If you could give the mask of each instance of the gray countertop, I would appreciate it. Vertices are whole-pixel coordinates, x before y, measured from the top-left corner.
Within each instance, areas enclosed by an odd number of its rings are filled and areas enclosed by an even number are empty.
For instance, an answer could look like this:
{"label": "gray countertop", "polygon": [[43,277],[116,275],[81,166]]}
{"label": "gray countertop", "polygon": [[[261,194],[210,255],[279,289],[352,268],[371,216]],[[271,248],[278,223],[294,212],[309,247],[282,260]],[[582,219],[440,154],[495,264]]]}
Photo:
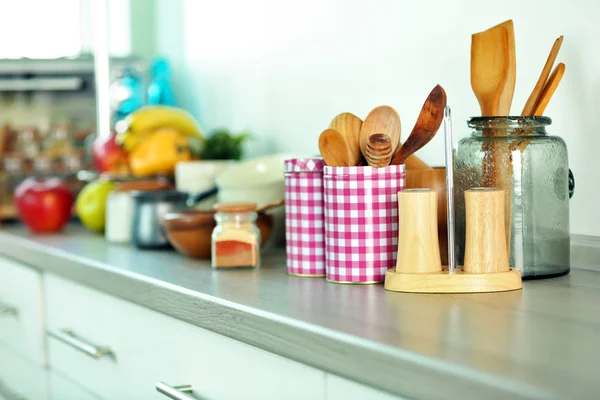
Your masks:
{"label": "gray countertop", "polygon": [[547,280],[525,282],[523,291],[494,294],[451,295],[387,293],[381,285],[349,286],[326,283],[323,279],[296,278],[285,275],[285,256],[281,250],[264,255],[262,269],[254,271],[214,271],[206,261],[193,260],[168,251],[139,251],[127,246],[109,244],[100,236],[93,235],[73,224],[62,235],[32,236],[21,227],[4,227],[0,233],[0,253],[36,267],[268,351],[374,387],[412,399],[523,399],[527,398],[578,399],[599,398],[600,389],[600,272],[575,269],[568,276]]}

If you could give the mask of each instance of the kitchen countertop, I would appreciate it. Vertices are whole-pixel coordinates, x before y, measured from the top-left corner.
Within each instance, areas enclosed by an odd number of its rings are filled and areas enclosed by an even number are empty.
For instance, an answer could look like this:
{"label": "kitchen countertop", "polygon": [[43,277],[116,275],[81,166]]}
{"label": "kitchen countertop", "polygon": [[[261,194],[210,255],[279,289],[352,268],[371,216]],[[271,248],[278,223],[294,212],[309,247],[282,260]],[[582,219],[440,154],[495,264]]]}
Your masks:
{"label": "kitchen countertop", "polygon": [[314,367],[411,399],[528,399],[532,398],[575,399],[597,398],[600,388],[600,271],[574,269],[568,276],[546,280],[524,282],[524,290],[495,294],[442,295],[428,294],[406,294],[386,292],[381,285],[352,286],[327,283],[322,279],[297,278],[285,275],[285,256],[282,250],[274,250],[264,256],[262,270],[213,271],[208,262],[190,259],[168,251],[140,251],[128,246],[109,244],[100,236],[89,233],[77,225],[69,225],[63,235],[32,236],[21,226],[4,227],[0,233],[0,254],[215,332]]}

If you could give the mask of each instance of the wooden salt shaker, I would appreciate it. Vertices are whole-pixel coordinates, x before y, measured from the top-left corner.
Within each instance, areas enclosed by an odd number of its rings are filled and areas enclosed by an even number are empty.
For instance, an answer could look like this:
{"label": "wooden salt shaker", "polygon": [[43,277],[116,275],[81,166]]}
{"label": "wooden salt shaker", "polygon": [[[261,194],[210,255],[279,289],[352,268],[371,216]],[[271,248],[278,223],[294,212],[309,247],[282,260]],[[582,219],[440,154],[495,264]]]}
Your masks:
{"label": "wooden salt shaker", "polygon": [[466,225],[466,235],[464,269],[464,273],[483,273],[506,272],[510,271],[505,229],[504,191],[496,188],[475,188],[465,191]]}
{"label": "wooden salt shaker", "polygon": [[442,268],[439,247],[437,221],[437,193],[430,189],[406,189],[398,193],[399,219],[398,257],[396,267],[396,272],[411,273],[441,272]]}

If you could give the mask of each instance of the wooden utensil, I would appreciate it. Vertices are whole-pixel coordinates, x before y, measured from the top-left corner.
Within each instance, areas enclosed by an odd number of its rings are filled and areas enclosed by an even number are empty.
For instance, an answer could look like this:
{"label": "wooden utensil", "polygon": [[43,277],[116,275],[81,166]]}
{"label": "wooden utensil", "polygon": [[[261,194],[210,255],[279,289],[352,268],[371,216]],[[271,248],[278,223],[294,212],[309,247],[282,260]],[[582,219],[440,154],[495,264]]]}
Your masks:
{"label": "wooden utensil", "polygon": [[392,107],[386,106],[379,106],[371,111],[363,122],[360,131],[360,150],[366,158],[366,146],[371,135],[380,133],[385,134],[390,137],[392,148],[392,154],[394,153],[399,143],[401,127],[400,118],[397,112]]}
{"label": "wooden utensil", "polygon": [[[544,111],[557,88],[564,75],[565,69],[566,67],[564,63],[559,63],[553,71],[545,85],[531,114],[534,116],[542,116]],[[520,140],[512,143],[510,147],[510,151],[513,151],[518,148],[522,154],[523,152],[530,142],[530,140]],[[527,130],[522,133],[523,136],[530,134],[532,130]]]}
{"label": "wooden utensil", "polygon": [[[472,35],[471,58],[471,85],[480,105],[483,116],[506,116],[510,114],[510,110],[516,78],[516,57],[514,31],[512,19],[482,32]],[[512,217],[512,189],[510,185],[512,181],[512,176],[505,166],[510,164],[510,154],[508,146],[500,141],[489,141],[483,144],[484,155],[482,174],[482,182],[483,186],[503,189],[506,197],[506,222],[507,242],[510,249],[510,237]],[[504,135],[505,131],[501,132],[496,129],[488,129],[483,132],[485,136]]]}
{"label": "wooden utensil", "polygon": [[471,85],[480,105],[481,111],[483,116],[509,115],[516,78],[516,63],[514,29],[512,19],[484,31],[472,35],[471,54]]}
{"label": "wooden utensil", "polygon": [[329,125],[329,128],[337,130],[344,138],[345,141],[348,148],[349,158],[349,162],[352,167],[360,164],[363,156],[362,155],[360,145],[360,131],[363,121],[354,114],[347,112],[340,114],[333,119]]}
{"label": "wooden utensil", "polygon": [[431,140],[437,132],[440,126],[444,116],[444,109],[446,106],[446,94],[444,90],[440,85],[436,85],[427,98],[422,108],[414,127],[409,136],[393,157],[391,164],[396,165],[404,164],[407,158],[421,148]]}
{"label": "wooden utensil", "polygon": [[564,63],[559,63],[553,71],[545,85],[532,112],[532,115],[537,116],[541,116],[543,113],[563,77],[566,67]]}
{"label": "wooden utensil", "polygon": [[526,116],[532,116],[536,105],[549,76],[563,41],[563,36],[561,35],[554,43],[539,78],[522,111],[521,115]]}
{"label": "wooden utensil", "polygon": [[348,148],[342,135],[337,131],[333,129],[327,129],[322,132],[319,138],[319,150],[325,162],[328,166],[350,166]]}
{"label": "wooden utensil", "polygon": [[392,155],[392,143],[390,137],[385,134],[379,133],[371,135],[368,139],[368,142],[366,146],[366,151],[365,158],[370,166],[378,168],[389,166]]}

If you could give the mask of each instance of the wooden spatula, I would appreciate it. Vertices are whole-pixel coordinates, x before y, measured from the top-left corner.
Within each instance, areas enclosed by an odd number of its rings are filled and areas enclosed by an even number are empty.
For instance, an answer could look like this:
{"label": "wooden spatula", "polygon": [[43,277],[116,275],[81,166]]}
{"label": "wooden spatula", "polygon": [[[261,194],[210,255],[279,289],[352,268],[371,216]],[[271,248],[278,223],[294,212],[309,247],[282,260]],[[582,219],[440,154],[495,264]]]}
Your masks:
{"label": "wooden spatula", "polygon": [[359,141],[360,137],[360,131],[362,124],[362,120],[354,114],[347,112],[338,115],[331,121],[329,128],[337,130],[344,138],[348,149],[349,157],[349,165],[354,166],[359,165],[362,159],[362,155]]}
{"label": "wooden spatula", "polygon": [[514,29],[512,19],[480,33],[472,34],[471,55],[471,85],[480,105],[482,116],[490,116],[509,115],[516,78],[516,63]]}

